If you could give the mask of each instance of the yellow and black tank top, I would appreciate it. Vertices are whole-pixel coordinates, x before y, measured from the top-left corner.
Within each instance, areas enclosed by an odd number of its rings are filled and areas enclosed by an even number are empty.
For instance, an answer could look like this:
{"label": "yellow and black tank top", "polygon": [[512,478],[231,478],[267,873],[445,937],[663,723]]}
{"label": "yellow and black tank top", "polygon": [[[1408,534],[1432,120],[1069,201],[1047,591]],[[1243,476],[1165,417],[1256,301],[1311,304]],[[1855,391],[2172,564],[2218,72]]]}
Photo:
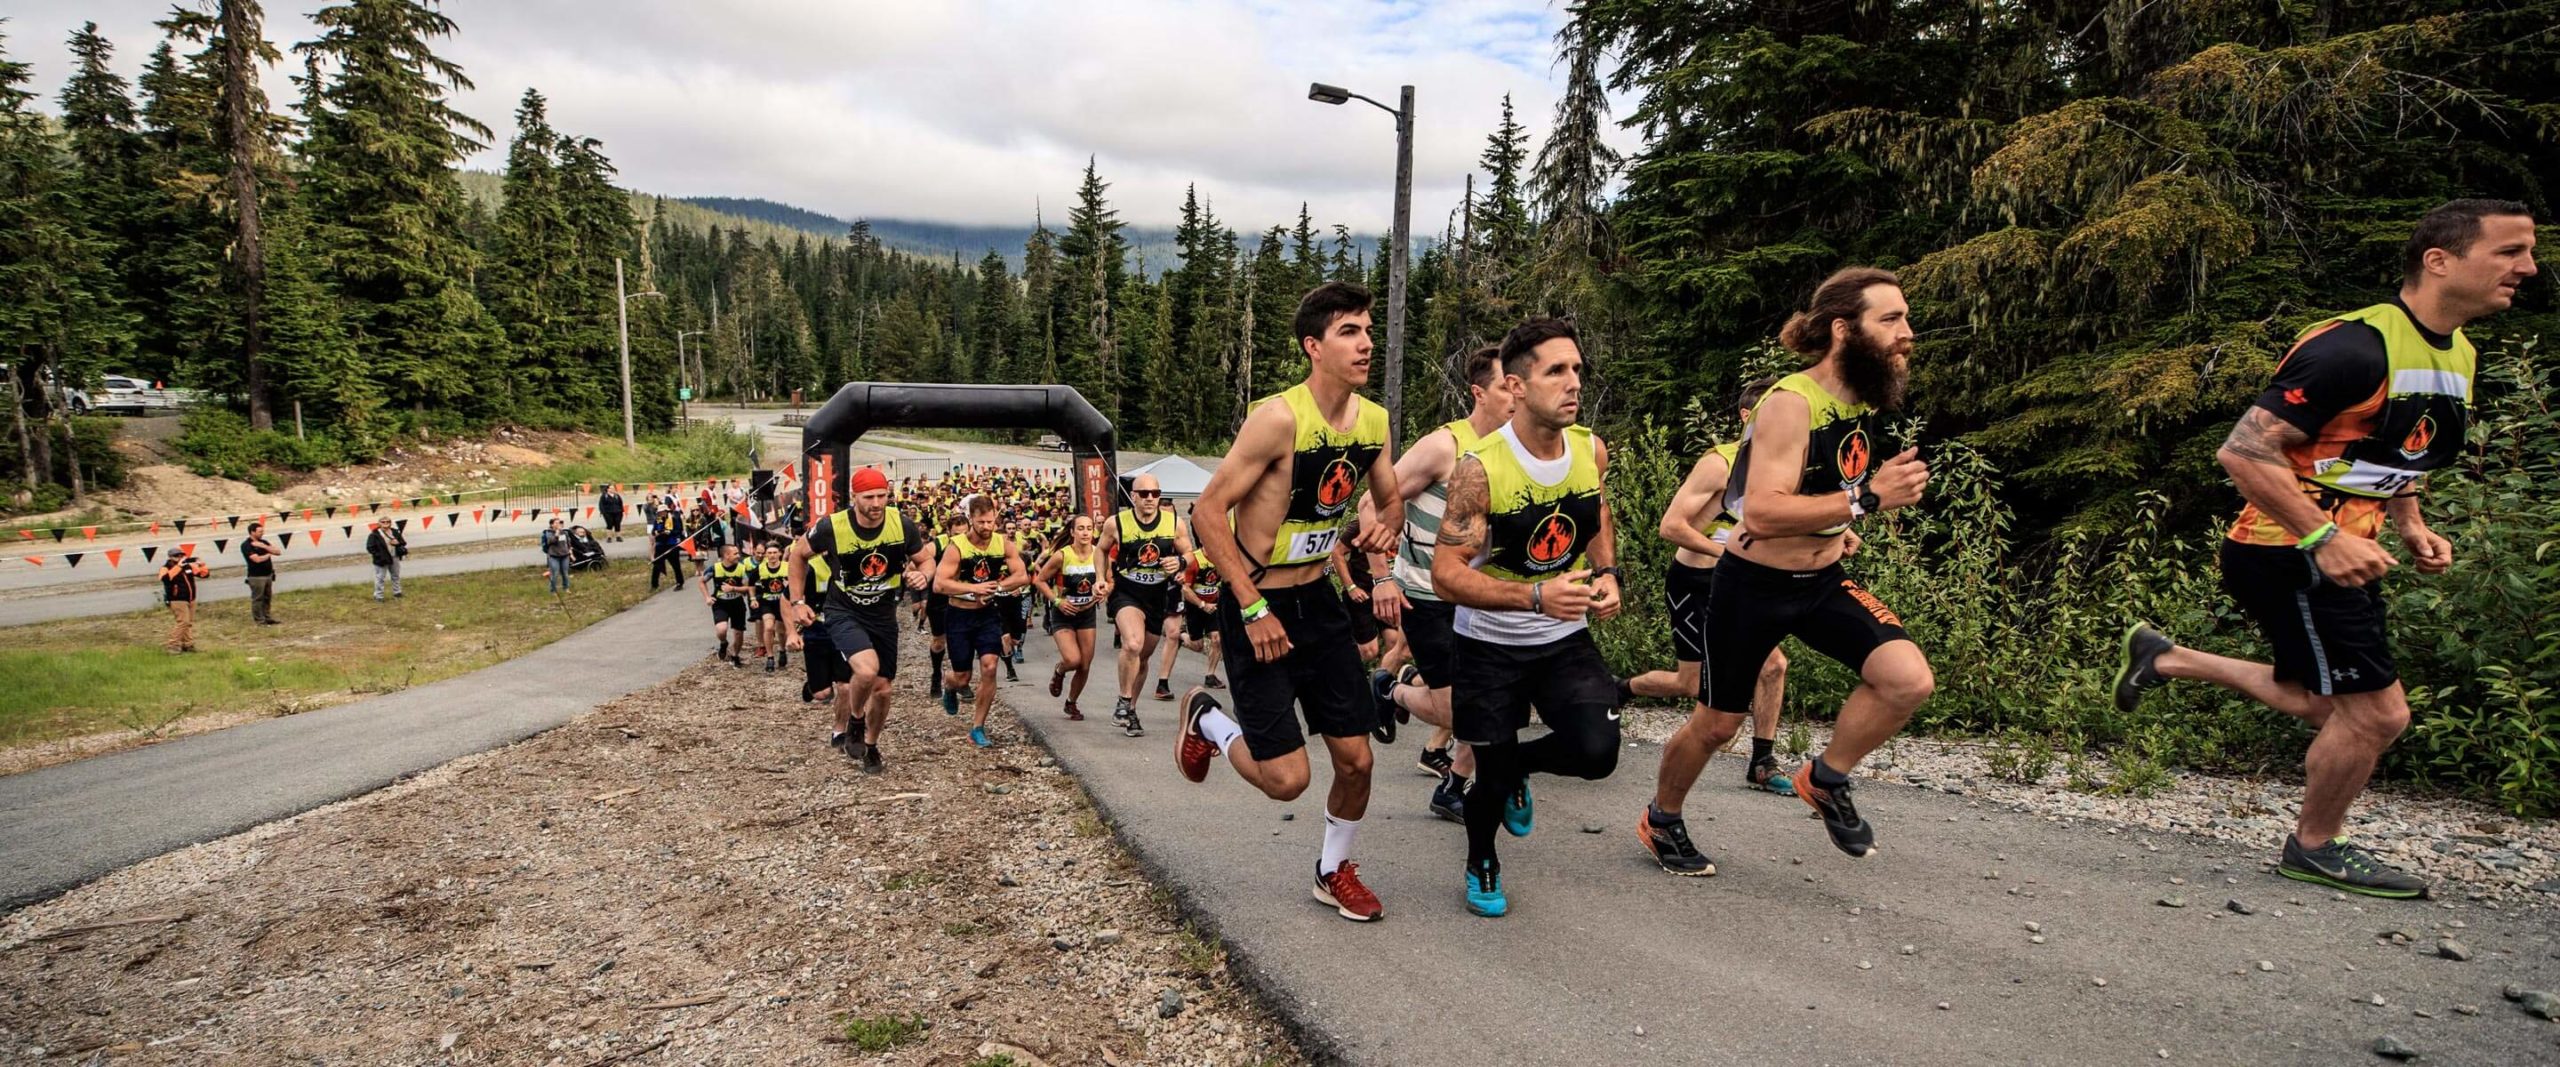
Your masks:
{"label": "yellow and black tank top", "polygon": [[867,536],[858,532],[849,509],[832,512],[828,518],[833,542],[829,569],[839,578],[836,587],[848,603],[859,607],[874,607],[892,598],[903,576],[905,560],[897,557],[907,549],[909,538],[899,509],[892,507],[885,509],[882,526]]}
{"label": "yellow and black tank top", "polygon": [[[1728,543],[1738,519],[1728,504],[1720,507],[1718,512],[1703,530],[1711,541],[1720,544]],[[1728,485],[1735,476],[1740,441],[1736,440],[1716,446],[1711,452],[1724,460],[1728,471]]]}
{"label": "yellow and black tank top", "polygon": [[1223,582],[1214,564],[1204,550],[1195,550],[1188,558],[1190,566],[1188,582],[1191,593],[1212,609],[1218,606],[1223,590]]}
{"label": "yellow and black tank top", "polygon": [[1116,516],[1118,546],[1113,568],[1118,580],[1141,586],[1162,586],[1167,580],[1162,564],[1176,554],[1178,525],[1171,509],[1160,506],[1154,524],[1140,524],[1133,509],[1123,508]]}
{"label": "yellow and black tank top", "polygon": [[747,595],[730,587],[734,584],[751,584],[756,565],[741,559],[734,563],[726,562],[714,562],[709,569],[713,584],[715,598],[722,600],[735,600]]}
{"label": "yellow and black tank top", "polygon": [[[1407,598],[1434,601],[1440,600],[1432,586],[1430,572],[1439,529],[1445,511],[1447,487],[1445,480],[1433,485],[1408,503],[1405,509],[1405,531],[1391,571]],[[1482,440],[1468,420],[1460,419],[1445,424],[1440,428],[1453,436],[1456,455],[1463,456]]]}
{"label": "yellow and black tank top", "polygon": [[[1353,517],[1352,503],[1369,469],[1387,445],[1388,425],[1384,407],[1356,394],[1354,425],[1348,432],[1336,430],[1325,420],[1309,387],[1303,382],[1277,395],[1292,414],[1295,428],[1287,506],[1271,547],[1260,555],[1258,568],[1299,565],[1328,559],[1342,527]],[[1246,547],[1248,559],[1255,558],[1250,545]]]}
{"label": "yellow and black tank top", "polygon": [[1098,579],[1098,571],[1093,553],[1088,550],[1080,550],[1071,545],[1062,545],[1056,550],[1060,563],[1058,587],[1059,594],[1065,603],[1079,607],[1089,605],[1094,601]]}
{"label": "yellow and black tank top", "polygon": [[[1803,465],[1796,490],[1797,495],[1837,495],[1864,485],[1884,455],[1879,414],[1868,405],[1841,400],[1808,375],[1799,371],[1782,379],[1771,388],[1770,395],[1786,391],[1805,398],[1810,410],[1809,431]],[[1724,500],[1724,514],[1731,516],[1728,531],[1741,526],[1755,426],[1759,423],[1757,406],[1752,420],[1747,421],[1731,465]],[[1815,536],[1838,536],[1849,528],[1845,523],[1817,531]]]}
{"label": "yellow and black tank top", "polygon": [[779,602],[788,595],[788,566],[779,562],[761,562],[757,565],[756,576],[757,593],[760,600],[768,602]]}
{"label": "yellow and black tank top", "polygon": [[[996,582],[1008,576],[1007,541],[1004,534],[996,534],[986,546],[973,543],[967,536],[953,537],[950,544],[960,557],[955,572],[957,580],[970,583]],[[948,598],[951,607],[961,609],[975,609],[987,606],[987,598],[974,595],[955,595]]]}
{"label": "yellow and black tank top", "polygon": [[[1586,548],[1599,531],[1603,508],[1603,488],[1594,436],[1588,428],[1576,426],[1563,430],[1564,455],[1542,461],[1526,452],[1510,425],[1484,437],[1470,453],[1483,467],[1488,487],[1484,550],[1474,564],[1481,573],[1507,581],[1527,583],[1547,580],[1587,566]],[[1461,605],[1455,616],[1454,629],[1472,638],[1500,643],[1535,644],[1555,640],[1586,627],[1582,620],[1560,621],[1535,612],[1477,610]]]}

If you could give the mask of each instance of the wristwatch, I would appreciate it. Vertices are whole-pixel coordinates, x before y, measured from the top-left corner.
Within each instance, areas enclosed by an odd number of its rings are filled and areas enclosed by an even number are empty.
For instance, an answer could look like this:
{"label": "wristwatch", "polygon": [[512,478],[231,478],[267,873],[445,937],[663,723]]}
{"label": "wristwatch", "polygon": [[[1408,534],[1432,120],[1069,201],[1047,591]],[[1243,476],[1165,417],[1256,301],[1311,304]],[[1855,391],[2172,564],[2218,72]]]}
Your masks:
{"label": "wristwatch", "polygon": [[1597,568],[1592,571],[1592,578],[1607,577],[1623,581],[1621,569],[1613,565]]}
{"label": "wristwatch", "polygon": [[1871,488],[1860,487],[1849,490],[1851,515],[1853,519],[1862,518],[1865,514],[1882,510],[1880,498]]}

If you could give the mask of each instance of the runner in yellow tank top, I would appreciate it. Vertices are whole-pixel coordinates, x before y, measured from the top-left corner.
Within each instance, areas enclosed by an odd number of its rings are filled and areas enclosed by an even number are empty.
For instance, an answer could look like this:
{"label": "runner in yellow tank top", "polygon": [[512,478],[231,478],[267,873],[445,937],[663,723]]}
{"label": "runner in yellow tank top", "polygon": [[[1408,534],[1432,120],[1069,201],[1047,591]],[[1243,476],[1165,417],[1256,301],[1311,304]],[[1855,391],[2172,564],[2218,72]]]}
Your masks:
{"label": "runner in yellow tank top", "polygon": [[1195,688],[1185,701],[1176,762],[1186,779],[1201,781],[1221,750],[1241,777],[1274,799],[1292,800],[1307,788],[1311,771],[1299,720],[1324,739],[1334,771],[1313,895],[1355,922],[1379,919],[1383,910],[1347,858],[1368,803],[1372,762],[1369,736],[1379,713],[1358,656],[1343,598],[1326,578],[1324,565],[1365,475],[1379,521],[1365,525],[1355,547],[1372,553],[1391,551],[1404,520],[1384,410],[1357,393],[1368,381],[1372,354],[1370,294],[1359,286],[1332,281],[1305,295],[1292,326],[1311,369],[1307,381],[1256,405],[1195,506],[1194,521],[1203,547],[1226,584],[1218,613],[1235,718],[1205,690]]}

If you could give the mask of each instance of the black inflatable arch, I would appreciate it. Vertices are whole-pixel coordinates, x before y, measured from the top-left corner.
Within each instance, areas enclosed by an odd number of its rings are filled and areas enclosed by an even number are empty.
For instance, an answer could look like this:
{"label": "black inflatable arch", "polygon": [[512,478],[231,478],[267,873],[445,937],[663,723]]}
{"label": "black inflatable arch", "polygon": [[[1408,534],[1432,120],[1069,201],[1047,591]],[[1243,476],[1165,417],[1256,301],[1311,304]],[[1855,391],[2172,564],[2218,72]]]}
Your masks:
{"label": "black inflatable arch", "polygon": [[803,459],[823,462],[831,507],[843,508],[851,469],[848,447],[870,429],[889,427],[934,427],[990,429],[1043,428],[1057,434],[1069,447],[1079,509],[1099,520],[1116,507],[1111,494],[1116,482],[1116,432],[1111,422],[1072,388],[1060,385],[999,385],[857,382],[846,384],[810,417],[803,431]]}

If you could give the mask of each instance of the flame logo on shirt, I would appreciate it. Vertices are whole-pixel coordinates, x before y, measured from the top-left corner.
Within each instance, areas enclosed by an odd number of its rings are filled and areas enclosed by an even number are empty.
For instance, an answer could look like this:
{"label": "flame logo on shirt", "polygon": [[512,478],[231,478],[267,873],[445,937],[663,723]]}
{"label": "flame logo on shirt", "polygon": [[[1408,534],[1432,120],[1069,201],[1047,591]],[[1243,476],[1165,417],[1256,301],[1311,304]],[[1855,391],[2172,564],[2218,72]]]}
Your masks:
{"label": "flame logo on shirt", "polygon": [[1541,519],[1528,541],[1526,552],[1528,562],[1541,567],[1549,567],[1560,563],[1572,549],[1577,531],[1572,518],[1557,510]]}
{"label": "flame logo on shirt", "polygon": [[1319,513],[1329,515],[1339,512],[1355,493],[1357,478],[1354,470],[1347,458],[1337,457],[1328,464],[1319,479],[1316,489],[1316,502]]}
{"label": "flame logo on shirt", "polygon": [[888,561],[882,553],[873,552],[866,555],[860,569],[861,576],[867,580],[876,580],[884,577],[888,569]]}
{"label": "flame logo on shirt", "polygon": [[1854,484],[1867,473],[1870,461],[1870,444],[1864,428],[1852,431],[1842,442],[1837,453],[1837,464],[1844,486]]}
{"label": "flame logo on shirt", "polygon": [[2436,424],[2430,413],[2422,416],[2405,437],[2399,448],[2400,455],[2407,459],[2417,459],[2426,454],[2436,435]]}
{"label": "flame logo on shirt", "polygon": [[1151,541],[1140,546],[1136,557],[1140,566],[1157,566],[1161,564],[1160,547]]}

